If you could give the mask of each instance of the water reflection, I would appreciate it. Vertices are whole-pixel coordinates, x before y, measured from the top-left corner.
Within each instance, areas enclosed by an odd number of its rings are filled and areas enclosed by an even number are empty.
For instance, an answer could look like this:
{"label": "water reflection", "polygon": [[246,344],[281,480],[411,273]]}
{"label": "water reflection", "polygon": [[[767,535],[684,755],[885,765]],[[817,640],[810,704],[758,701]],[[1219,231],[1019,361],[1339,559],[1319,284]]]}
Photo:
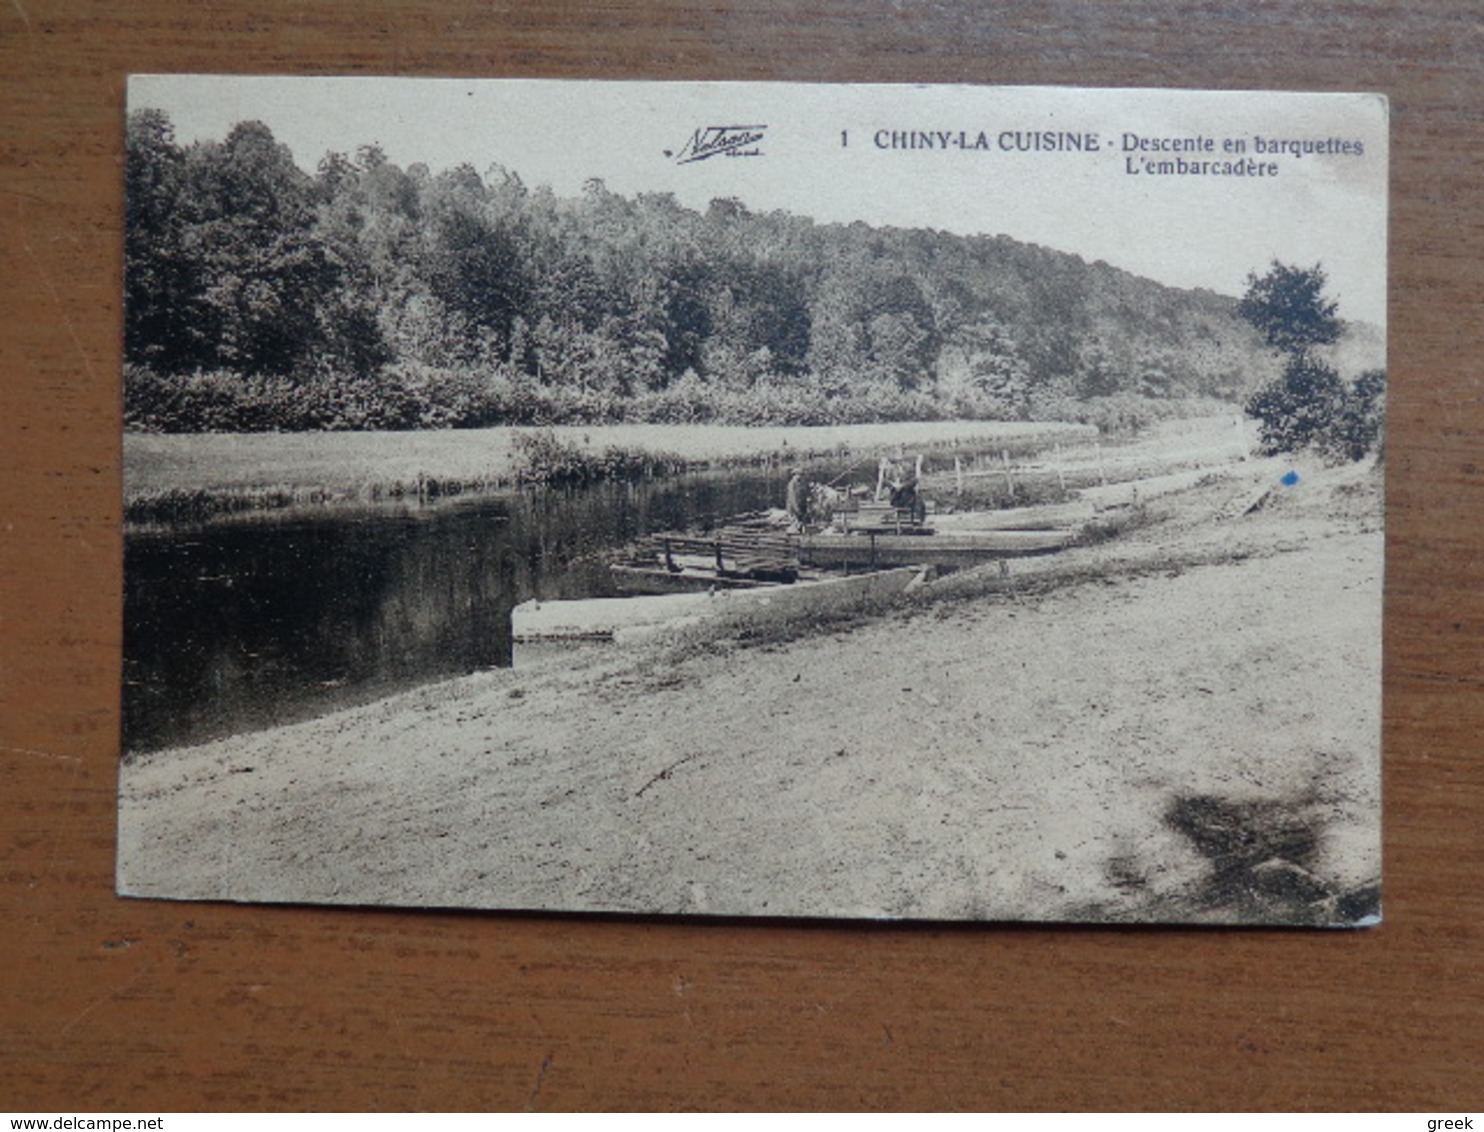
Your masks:
{"label": "water reflection", "polygon": [[126,751],[172,746],[306,718],[437,678],[512,662],[509,610],[519,601],[610,593],[607,565],[613,550],[653,530],[710,525],[730,515],[779,503],[784,488],[779,473],[702,475],[640,484],[611,484],[570,491],[534,491],[422,509],[386,508],[230,520],[185,530],[132,532],[126,537],[123,738]]}

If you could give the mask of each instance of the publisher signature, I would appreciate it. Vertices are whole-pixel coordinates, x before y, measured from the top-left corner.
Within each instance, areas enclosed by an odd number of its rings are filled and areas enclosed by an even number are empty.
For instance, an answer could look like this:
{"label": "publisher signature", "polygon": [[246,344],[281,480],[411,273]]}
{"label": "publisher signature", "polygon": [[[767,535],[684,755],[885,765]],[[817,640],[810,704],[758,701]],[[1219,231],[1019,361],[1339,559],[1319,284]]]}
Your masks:
{"label": "publisher signature", "polygon": [[676,164],[685,164],[705,160],[716,156],[745,157],[760,156],[762,152],[759,146],[767,129],[767,125],[702,126],[694,132],[678,153],[665,150],[665,156],[674,158]]}

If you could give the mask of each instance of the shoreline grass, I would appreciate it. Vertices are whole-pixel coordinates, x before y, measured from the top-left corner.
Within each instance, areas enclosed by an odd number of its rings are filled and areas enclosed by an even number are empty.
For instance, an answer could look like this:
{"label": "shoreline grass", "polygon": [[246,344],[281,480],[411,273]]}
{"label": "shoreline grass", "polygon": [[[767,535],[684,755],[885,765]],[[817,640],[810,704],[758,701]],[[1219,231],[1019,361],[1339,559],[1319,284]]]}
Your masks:
{"label": "shoreline grass", "polygon": [[124,434],[125,522],[132,524],[196,522],[219,516],[349,504],[422,503],[538,485],[582,483],[608,479],[641,478],[691,471],[769,466],[868,455],[901,447],[921,451],[977,445],[1017,449],[1092,436],[1091,426],[1012,422],[905,422],[893,424],[799,427],[610,425],[408,432],[244,434]]}

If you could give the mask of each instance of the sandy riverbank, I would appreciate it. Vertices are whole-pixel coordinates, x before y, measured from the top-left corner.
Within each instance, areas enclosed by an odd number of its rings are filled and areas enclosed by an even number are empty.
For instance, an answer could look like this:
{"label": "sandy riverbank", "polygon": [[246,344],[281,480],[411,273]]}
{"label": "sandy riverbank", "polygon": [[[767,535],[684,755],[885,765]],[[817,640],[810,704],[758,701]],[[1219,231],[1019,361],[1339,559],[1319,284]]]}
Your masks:
{"label": "sandy riverbank", "polygon": [[1244,519],[1214,520],[1223,503],[1252,489],[1242,478],[1202,486],[1153,507],[1152,521],[1114,540],[1017,567],[1008,581],[963,578],[879,618],[766,648],[735,640],[657,642],[634,651],[598,646],[517,657],[517,667],[450,681],[292,727],[141,757],[121,774],[119,878],[124,893],[188,898],[734,915],[1351,922],[1374,913],[1379,864],[1380,493],[1375,473],[1305,469],[1299,485]]}

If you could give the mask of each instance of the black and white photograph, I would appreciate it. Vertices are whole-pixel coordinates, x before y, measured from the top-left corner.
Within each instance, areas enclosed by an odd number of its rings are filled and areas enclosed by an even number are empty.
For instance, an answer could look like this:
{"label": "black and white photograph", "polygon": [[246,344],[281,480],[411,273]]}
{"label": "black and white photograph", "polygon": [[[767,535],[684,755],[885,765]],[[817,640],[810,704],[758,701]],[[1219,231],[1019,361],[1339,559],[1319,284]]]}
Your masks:
{"label": "black and white photograph", "polygon": [[135,898],[703,917],[1365,927],[1381,922],[1381,639],[1384,560],[1388,104],[1379,94],[1018,87],[146,75],[129,80],[124,178],[124,637],[117,891]]}

